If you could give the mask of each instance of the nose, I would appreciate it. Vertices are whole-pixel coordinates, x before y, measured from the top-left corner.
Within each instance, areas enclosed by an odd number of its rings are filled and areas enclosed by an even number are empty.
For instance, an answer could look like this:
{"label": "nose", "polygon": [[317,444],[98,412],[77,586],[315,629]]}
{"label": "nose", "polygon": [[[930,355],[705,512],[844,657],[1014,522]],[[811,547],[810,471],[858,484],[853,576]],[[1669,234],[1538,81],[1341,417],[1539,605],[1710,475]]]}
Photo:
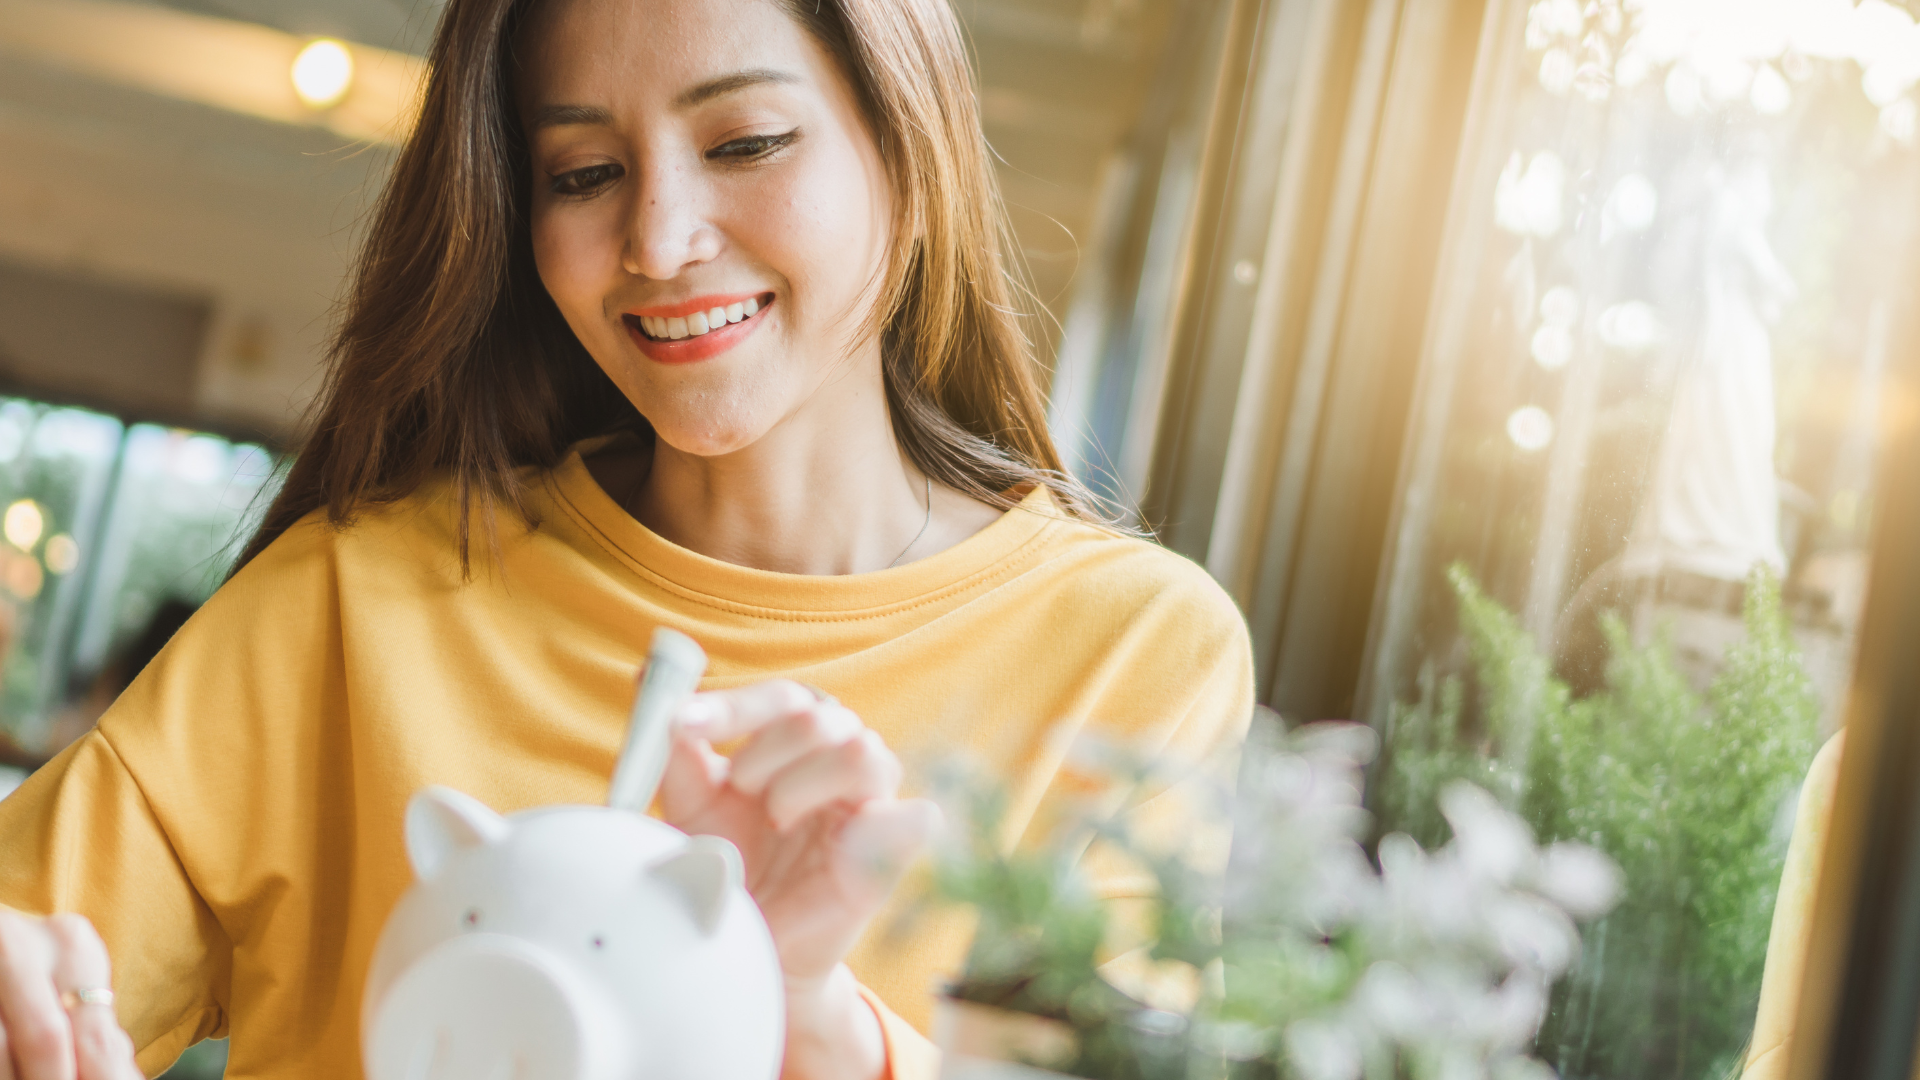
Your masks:
{"label": "nose", "polygon": [[700,171],[679,163],[660,163],[637,169],[637,183],[632,184],[622,264],[628,273],[655,280],[670,280],[690,266],[713,260],[719,253],[722,238],[705,213],[708,202]]}
{"label": "nose", "polygon": [[563,958],[522,940],[494,934],[471,934],[440,944],[411,965],[372,1009],[365,1041],[365,1065],[369,1080],[617,1080],[629,1071],[632,1058],[625,1028],[610,1001],[589,989]]}

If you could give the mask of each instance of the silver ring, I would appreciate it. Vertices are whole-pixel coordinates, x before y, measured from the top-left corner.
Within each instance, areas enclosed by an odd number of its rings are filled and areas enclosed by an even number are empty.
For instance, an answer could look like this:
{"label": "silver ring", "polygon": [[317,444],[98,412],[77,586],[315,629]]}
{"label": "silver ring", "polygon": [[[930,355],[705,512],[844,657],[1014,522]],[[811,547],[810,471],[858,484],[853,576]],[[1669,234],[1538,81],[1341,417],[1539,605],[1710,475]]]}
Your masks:
{"label": "silver ring", "polygon": [[61,997],[63,1006],[69,1010],[85,1005],[97,1005],[111,1007],[114,1000],[114,994],[111,989],[100,987],[71,990],[64,992]]}

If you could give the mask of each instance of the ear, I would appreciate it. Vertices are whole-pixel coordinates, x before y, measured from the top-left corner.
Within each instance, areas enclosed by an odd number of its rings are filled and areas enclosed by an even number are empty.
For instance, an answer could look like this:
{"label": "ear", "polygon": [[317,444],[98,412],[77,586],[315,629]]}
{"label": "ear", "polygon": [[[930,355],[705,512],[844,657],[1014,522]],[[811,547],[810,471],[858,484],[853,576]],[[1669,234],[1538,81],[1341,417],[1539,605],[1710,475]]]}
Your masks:
{"label": "ear", "polygon": [[405,836],[408,855],[416,876],[424,881],[433,878],[449,858],[461,850],[480,846],[504,839],[512,828],[505,818],[470,796],[446,787],[430,786],[417,793],[409,802],[405,819]]}
{"label": "ear", "polygon": [[694,836],[682,851],[646,870],[650,876],[671,886],[685,898],[695,922],[704,934],[711,935],[716,932],[732,889],[744,883],[744,868],[738,852],[730,842],[715,836]]}

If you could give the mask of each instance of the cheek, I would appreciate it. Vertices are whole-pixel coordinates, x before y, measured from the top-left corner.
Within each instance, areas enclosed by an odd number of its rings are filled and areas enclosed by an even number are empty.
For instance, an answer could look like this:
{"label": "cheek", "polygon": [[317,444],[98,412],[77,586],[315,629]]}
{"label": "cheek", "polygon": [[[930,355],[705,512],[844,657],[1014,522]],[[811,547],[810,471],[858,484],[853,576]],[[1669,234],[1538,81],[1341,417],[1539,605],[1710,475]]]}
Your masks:
{"label": "cheek", "polygon": [[780,267],[794,291],[796,318],[812,330],[847,318],[860,302],[863,289],[878,271],[887,233],[884,207],[860,171],[856,160],[838,160],[792,174],[751,209],[753,231],[760,236],[768,262]]}
{"label": "cheek", "polygon": [[533,254],[540,279],[575,331],[583,336],[593,333],[592,325],[598,322],[610,267],[617,270],[619,251],[606,241],[606,232],[592,216],[562,208],[536,208],[531,225]]}

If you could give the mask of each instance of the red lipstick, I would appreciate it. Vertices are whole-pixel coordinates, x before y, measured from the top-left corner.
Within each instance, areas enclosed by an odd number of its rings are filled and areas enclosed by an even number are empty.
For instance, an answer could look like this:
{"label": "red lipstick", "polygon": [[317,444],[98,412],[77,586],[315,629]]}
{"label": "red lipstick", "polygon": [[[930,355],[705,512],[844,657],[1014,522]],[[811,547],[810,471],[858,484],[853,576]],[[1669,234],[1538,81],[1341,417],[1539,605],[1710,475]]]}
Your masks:
{"label": "red lipstick", "polygon": [[[621,316],[629,335],[639,349],[652,360],[663,363],[690,363],[711,358],[734,347],[754,332],[777,297],[771,292],[760,293],[716,294],[630,309]],[[709,315],[717,310],[729,316],[725,325],[711,325]],[[701,334],[690,332],[704,324],[711,327]],[[734,312],[739,312],[738,321],[733,321]]]}

